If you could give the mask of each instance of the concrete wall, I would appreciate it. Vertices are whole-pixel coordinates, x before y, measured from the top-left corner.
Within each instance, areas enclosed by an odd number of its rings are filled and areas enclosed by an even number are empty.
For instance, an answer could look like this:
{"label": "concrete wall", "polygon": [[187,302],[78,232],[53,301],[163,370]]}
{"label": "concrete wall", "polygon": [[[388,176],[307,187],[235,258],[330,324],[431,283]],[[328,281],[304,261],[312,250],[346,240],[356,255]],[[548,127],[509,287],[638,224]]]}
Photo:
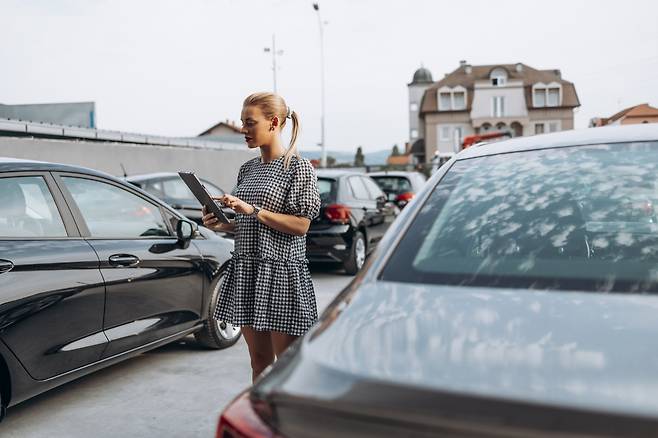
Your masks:
{"label": "concrete wall", "polygon": [[197,149],[184,147],[144,145],[125,143],[97,142],[4,137],[0,137],[0,156],[79,165],[103,171],[116,176],[123,176],[122,163],[129,175],[156,172],[190,170],[216,184],[227,191],[234,187],[240,165],[256,155],[245,147],[244,151],[238,150]]}

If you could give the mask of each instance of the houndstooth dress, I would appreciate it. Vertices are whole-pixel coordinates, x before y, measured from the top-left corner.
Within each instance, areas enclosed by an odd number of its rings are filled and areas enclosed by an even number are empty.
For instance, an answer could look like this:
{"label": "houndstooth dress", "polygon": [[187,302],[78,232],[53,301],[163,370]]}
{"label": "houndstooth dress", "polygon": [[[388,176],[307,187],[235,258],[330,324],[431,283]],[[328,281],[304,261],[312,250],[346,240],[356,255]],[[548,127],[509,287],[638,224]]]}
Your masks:
{"label": "houndstooth dress", "polygon": [[[316,299],[306,257],[306,236],[296,236],[277,231],[260,222],[253,216],[236,214],[235,248],[222,283],[214,318],[239,326],[252,326],[255,330],[277,331],[293,335],[303,335],[317,319]],[[318,215],[320,204],[316,173],[309,161],[296,157],[292,158],[288,169],[284,168],[284,157],[265,163],[258,157],[244,163],[239,170],[236,189],[232,193],[249,204],[256,204],[269,211],[306,217],[312,220]]]}

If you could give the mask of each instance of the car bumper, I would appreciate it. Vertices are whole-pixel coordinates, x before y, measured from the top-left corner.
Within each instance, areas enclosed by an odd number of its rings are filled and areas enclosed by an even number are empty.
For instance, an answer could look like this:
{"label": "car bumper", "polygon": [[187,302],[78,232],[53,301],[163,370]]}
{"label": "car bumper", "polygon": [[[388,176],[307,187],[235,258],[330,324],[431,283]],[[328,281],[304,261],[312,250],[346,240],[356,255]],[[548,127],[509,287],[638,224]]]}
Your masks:
{"label": "car bumper", "polygon": [[311,229],[307,232],[307,257],[310,262],[342,262],[346,260],[350,253],[351,239],[351,227],[348,225],[337,225],[322,229],[315,230]]}

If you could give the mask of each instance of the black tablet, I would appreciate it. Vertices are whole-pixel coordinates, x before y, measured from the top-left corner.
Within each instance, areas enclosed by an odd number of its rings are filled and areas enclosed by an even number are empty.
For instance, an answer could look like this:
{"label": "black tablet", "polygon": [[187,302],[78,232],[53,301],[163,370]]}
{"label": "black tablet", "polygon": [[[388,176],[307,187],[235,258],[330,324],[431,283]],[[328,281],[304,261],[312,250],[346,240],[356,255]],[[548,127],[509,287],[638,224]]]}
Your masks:
{"label": "black tablet", "polygon": [[191,172],[178,172],[179,175],[186,184],[193,194],[202,205],[205,206],[208,212],[212,212],[219,221],[225,223],[229,223],[229,220],[224,213],[219,205],[212,198],[195,174]]}

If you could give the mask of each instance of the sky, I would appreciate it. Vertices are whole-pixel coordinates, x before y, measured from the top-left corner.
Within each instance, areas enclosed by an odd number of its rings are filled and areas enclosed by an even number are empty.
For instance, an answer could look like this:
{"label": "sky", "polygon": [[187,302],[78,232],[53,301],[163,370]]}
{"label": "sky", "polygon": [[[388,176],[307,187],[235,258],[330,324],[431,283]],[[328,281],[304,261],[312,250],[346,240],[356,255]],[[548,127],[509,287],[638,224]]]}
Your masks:
{"label": "sky", "polygon": [[[0,0],[0,103],[9,104],[85,101],[95,101],[99,128],[171,136],[195,136],[216,123],[227,119],[239,121],[242,102],[248,94],[273,88],[272,56],[264,51],[276,34],[276,46],[284,52],[277,58],[277,90],[301,117],[302,130],[299,142],[300,150],[319,150],[321,109],[321,68],[319,19],[309,0]],[[387,149],[408,140],[408,84],[420,64],[431,70],[435,81],[457,68],[461,59],[473,65],[522,62],[537,69],[560,68],[563,78],[574,83],[582,106],[575,111],[575,127],[584,129],[593,116],[609,116],[626,107],[642,103],[658,106],[658,1],[560,0],[549,1],[513,0],[484,1],[476,0],[447,1],[319,0],[324,31],[325,75],[325,140],[328,150],[352,151],[361,145],[365,152]]]}

